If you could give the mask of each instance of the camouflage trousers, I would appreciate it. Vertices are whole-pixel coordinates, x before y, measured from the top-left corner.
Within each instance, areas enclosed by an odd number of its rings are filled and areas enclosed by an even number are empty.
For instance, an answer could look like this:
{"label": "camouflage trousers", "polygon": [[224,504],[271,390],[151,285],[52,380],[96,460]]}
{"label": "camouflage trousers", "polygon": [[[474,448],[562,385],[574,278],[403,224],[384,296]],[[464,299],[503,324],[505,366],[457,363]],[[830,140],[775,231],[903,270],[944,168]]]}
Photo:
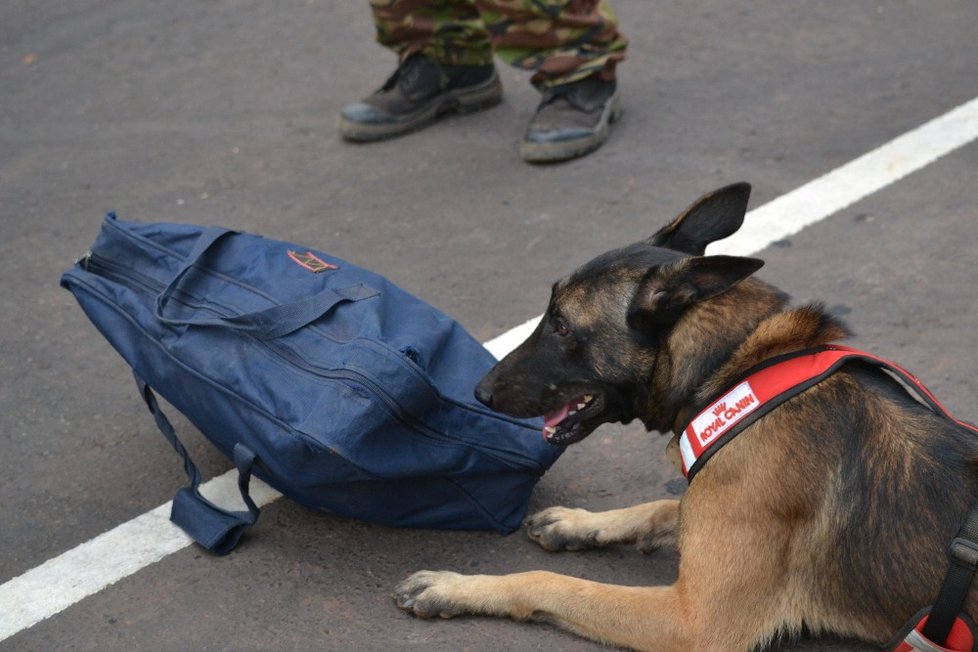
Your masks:
{"label": "camouflage trousers", "polygon": [[624,57],[628,41],[618,30],[618,19],[606,0],[371,0],[378,42],[396,52],[402,60],[417,51],[447,65],[485,65],[493,62],[493,51],[505,62],[534,73],[531,81],[540,88],[578,80],[596,73],[609,80],[614,78],[615,67]]}

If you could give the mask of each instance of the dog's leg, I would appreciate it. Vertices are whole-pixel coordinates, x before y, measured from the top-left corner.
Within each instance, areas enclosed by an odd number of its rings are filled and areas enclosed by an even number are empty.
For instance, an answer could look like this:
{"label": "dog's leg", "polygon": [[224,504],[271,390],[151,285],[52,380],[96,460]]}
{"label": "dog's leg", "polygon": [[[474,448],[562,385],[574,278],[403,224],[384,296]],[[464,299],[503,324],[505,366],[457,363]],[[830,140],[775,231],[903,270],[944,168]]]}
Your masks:
{"label": "dog's leg", "polygon": [[603,584],[542,571],[535,571],[501,576],[463,575],[446,571],[419,571],[403,581],[394,591],[398,607],[424,618],[439,616],[445,618],[466,614],[508,617],[520,620],[534,619],[550,622],[590,639],[641,650],[672,650],[686,652],[697,648],[696,641],[686,637],[682,623],[681,604],[674,587],[627,587]]}
{"label": "dog's leg", "polygon": [[647,553],[662,547],[675,545],[679,500],[660,500],[626,508],[600,512],[591,512],[581,509],[558,507],[548,508],[529,517],[525,523],[528,536],[547,550],[577,550],[623,543],[636,543],[640,552]]}
{"label": "dog's leg", "polygon": [[[714,652],[734,652],[752,649],[778,632],[798,632],[808,616],[819,612],[809,599],[806,577],[793,577],[790,571],[795,565],[789,554],[792,538],[789,526],[771,522],[769,527],[757,528],[747,511],[739,512],[705,502],[706,512],[684,511],[679,572],[676,582],[668,587],[614,586],[538,571],[499,576],[463,575],[451,572],[420,571],[398,585],[394,596],[399,607],[422,617],[450,617],[463,614],[499,616],[523,620],[532,618],[551,622],[588,638],[642,650]],[[633,509],[652,509],[644,505]]]}
{"label": "dog's leg", "polygon": [[446,571],[420,571],[407,578],[395,590],[394,598],[400,608],[422,618],[448,618],[464,614],[507,617],[519,620],[531,619],[552,623],[589,639],[635,649],[662,652],[734,652],[750,649],[765,639],[764,632],[773,632],[777,626],[756,616],[750,604],[743,605],[743,618],[726,619],[727,614],[716,610],[716,602],[743,604],[732,595],[720,597],[708,593],[709,589],[696,587],[694,583],[678,581],[672,586],[634,587],[603,584],[543,571],[534,571],[500,576],[464,575]]}

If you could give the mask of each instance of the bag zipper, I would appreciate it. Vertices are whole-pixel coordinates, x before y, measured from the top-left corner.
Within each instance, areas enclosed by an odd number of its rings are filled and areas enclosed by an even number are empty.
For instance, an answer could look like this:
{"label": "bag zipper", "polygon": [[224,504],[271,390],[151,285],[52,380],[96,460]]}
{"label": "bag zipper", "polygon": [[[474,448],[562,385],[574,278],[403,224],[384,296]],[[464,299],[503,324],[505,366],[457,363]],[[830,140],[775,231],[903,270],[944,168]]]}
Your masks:
{"label": "bag zipper", "polygon": [[[83,270],[118,282],[131,289],[141,289],[149,293],[158,293],[163,291],[164,287],[160,282],[133,269],[119,264],[100,256],[89,250],[85,255],[76,262]],[[137,288],[132,287],[132,283],[137,284]]]}

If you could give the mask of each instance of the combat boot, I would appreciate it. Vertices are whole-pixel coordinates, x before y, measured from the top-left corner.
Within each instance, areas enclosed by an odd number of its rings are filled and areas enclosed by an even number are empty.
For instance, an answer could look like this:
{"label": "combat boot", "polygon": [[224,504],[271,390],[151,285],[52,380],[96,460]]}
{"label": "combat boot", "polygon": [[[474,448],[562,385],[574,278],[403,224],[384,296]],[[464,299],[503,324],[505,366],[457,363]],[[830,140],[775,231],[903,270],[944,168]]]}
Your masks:
{"label": "combat boot", "polygon": [[456,66],[444,65],[420,53],[407,57],[381,88],[362,101],[342,108],[339,127],[340,133],[347,140],[364,142],[384,139],[404,134],[423,127],[449,112],[467,113],[491,107],[501,102],[502,87],[493,65],[477,66]]}
{"label": "combat boot", "polygon": [[544,90],[542,99],[528,127],[520,146],[520,153],[523,159],[530,162],[554,162],[582,156],[600,147],[607,138],[609,127],[620,115],[620,95],[615,80],[608,81],[592,76],[579,81],[554,86]]}

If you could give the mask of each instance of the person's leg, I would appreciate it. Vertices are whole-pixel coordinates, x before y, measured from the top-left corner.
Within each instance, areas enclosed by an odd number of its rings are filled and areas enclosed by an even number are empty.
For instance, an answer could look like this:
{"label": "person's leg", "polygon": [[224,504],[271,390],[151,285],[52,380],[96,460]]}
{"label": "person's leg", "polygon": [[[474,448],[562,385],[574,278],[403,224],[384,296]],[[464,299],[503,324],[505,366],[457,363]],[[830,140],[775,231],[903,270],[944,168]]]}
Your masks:
{"label": "person's leg", "polygon": [[474,0],[490,34],[497,55],[506,62],[534,73],[531,82],[543,93],[543,97],[522,141],[520,151],[524,159],[534,162],[558,161],[581,156],[599,147],[606,139],[610,125],[618,116],[619,96],[615,74],[616,65],[624,59],[628,41],[618,30],[618,18],[606,0]]}
{"label": "person's leg", "polygon": [[449,111],[469,112],[493,106],[501,100],[502,89],[493,65],[490,39],[472,0],[371,0],[377,41],[399,55],[399,66],[382,87],[362,101],[342,108],[339,129],[344,138],[355,141],[372,141],[400,135],[423,127]]}
{"label": "person's leg", "polygon": [[524,0],[520,3],[509,0],[476,0],[475,3],[490,34],[495,52],[503,61],[520,68],[534,72],[531,82],[540,89],[577,81],[593,75],[608,81],[614,80],[616,65],[624,59],[628,41],[618,30],[618,17],[606,0]]}
{"label": "person's leg", "polygon": [[420,53],[444,65],[471,66],[491,65],[493,56],[489,34],[472,0],[371,0],[371,8],[376,29],[377,42],[397,53],[401,61],[416,53]]}

